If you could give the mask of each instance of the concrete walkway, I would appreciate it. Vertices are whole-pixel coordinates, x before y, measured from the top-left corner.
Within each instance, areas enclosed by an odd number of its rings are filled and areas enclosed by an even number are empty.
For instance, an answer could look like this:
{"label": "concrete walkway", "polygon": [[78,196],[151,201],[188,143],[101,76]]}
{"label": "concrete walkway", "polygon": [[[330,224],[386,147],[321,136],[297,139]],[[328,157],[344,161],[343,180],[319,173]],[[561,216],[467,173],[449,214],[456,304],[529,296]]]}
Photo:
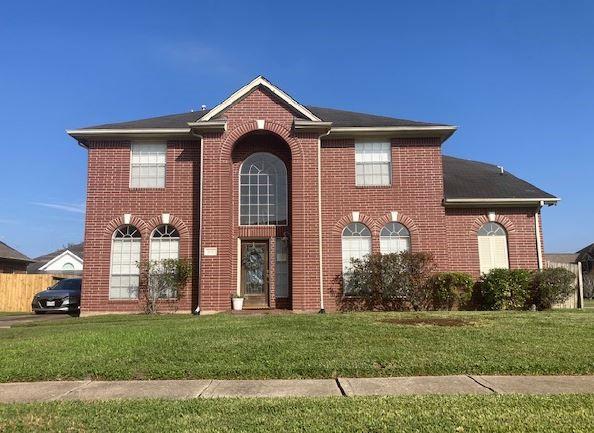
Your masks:
{"label": "concrete walkway", "polygon": [[303,380],[165,380],[143,381],[69,381],[6,383],[0,384],[0,403],[53,401],[58,400],[93,400],[154,398],[179,399],[227,397],[297,397],[394,395],[449,394],[507,394],[512,393],[533,394],[594,393],[594,376],[458,376],[438,376],[370,378],[307,379]]}

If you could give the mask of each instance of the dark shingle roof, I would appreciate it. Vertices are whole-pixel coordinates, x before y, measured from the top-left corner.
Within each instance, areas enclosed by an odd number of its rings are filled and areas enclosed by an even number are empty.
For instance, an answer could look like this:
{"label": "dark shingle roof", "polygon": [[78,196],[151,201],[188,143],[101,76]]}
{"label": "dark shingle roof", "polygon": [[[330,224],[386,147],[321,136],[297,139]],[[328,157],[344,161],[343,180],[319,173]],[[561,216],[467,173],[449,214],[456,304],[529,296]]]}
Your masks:
{"label": "dark shingle roof", "polygon": [[84,243],[77,244],[73,244],[66,247],[35,258],[33,263],[27,266],[27,273],[34,273],[38,272],[40,268],[50,261],[64,252],[64,251],[68,250],[70,251],[82,259],[84,258],[83,251]]}
{"label": "dark shingle roof", "polygon": [[590,260],[594,257],[594,243],[593,243],[580,250],[576,253],[578,255],[577,260],[578,261],[584,262]]}
{"label": "dark shingle roof", "polygon": [[117,123],[104,124],[87,127],[80,129],[128,129],[159,128],[188,128],[188,122],[194,122],[209,112],[209,110],[201,110],[203,111],[198,111],[176,114],[162,116]]}
{"label": "dark shingle roof", "polygon": [[373,127],[396,126],[447,126],[449,125],[422,122],[368,114],[329,108],[325,108],[310,106],[306,106],[311,112],[324,121],[332,122],[334,127]]}
{"label": "dark shingle roof", "polygon": [[[374,115],[334,109],[309,106],[305,107],[325,122],[333,122],[333,126],[342,127],[371,127],[394,126],[446,126],[448,125],[421,122]],[[165,128],[188,128],[187,123],[196,121],[208,113],[209,110],[198,111],[162,116],[125,122],[97,125],[80,129],[118,129]]]}
{"label": "dark shingle roof", "polygon": [[463,198],[472,199],[483,199],[487,198],[496,199],[552,199],[556,197],[513,175],[506,171],[502,174],[496,165],[447,156],[443,156],[444,188],[445,199],[459,199]]}
{"label": "dark shingle roof", "polygon": [[14,260],[31,262],[32,260],[30,258],[4,243],[4,242],[0,241],[0,258]]}

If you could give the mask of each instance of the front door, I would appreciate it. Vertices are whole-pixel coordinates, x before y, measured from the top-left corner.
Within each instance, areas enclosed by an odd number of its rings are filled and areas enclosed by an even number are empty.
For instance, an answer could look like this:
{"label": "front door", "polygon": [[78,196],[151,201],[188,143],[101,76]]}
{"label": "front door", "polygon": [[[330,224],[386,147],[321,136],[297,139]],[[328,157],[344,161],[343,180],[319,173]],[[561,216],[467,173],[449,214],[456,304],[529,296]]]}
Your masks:
{"label": "front door", "polygon": [[243,240],[241,246],[241,292],[245,299],[244,304],[245,308],[266,308],[269,306],[268,301],[269,284],[268,277],[269,271],[268,246],[268,242],[264,241],[251,241]]}

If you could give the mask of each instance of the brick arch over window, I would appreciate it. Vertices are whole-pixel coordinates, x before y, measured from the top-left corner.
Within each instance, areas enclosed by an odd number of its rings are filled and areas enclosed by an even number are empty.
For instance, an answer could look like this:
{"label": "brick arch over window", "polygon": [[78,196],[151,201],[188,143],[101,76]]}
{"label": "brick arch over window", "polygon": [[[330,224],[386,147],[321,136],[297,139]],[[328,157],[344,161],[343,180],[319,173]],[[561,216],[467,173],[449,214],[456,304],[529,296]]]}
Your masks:
{"label": "brick arch over window", "polygon": [[[494,221],[502,226],[506,231],[508,236],[516,232],[515,224],[506,216],[497,214]],[[491,222],[486,215],[482,215],[474,220],[470,227],[471,235],[476,236],[480,228],[486,223]]]}
{"label": "brick arch over window", "polygon": [[359,222],[367,226],[372,233],[372,237],[376,235],[382,227],[378,224],[375,220],[368,216],[360,212],[358,221],[354,221],[351,214],[344,216],[335,224],[333,228],[333,232],[340,236],[342,236],[343,231],[346,226],[352,222]]}
{"label": "brick arch over window", "polygon": [[[181,247],[180,256],[190,257],[191,253],[190,244],[190,235],[189,230],[187,226],[182,219],[174,215],[170,214],[169,221],[168,225],[172,226],[177,229],[179,234]],[[147,223],[147,228],[149,229],[149,233],[151,233],[158,227],[163,224],[162,219],[160,215],[150,219]]]}
{"label": "brick arch over window", "polygon": [[[132,214],[129,224],[134,226],[140,231],[142,238],[146,237],[149,233],[149,227],[145,221],[133,215]],[[105,232],[111,237],[117,228],[126,224],[123,216],[111,220],[105,227]]]}
{"label": "brick arch over window", "polygon": [[266,131],[277,135],[289,145],[292,159],[302,157],[302,149],[300,144],[296,138],[292,136],[290,130],[278,123],[269,121],[265,121],[264,128],[262,129],[258,128],[256,120],[244,123],[228,132],[221,147],[220,157],[221,161],[226,161],[230,160],[232,151],[235,143],[248,133],[255,131]]}
{"label": "brick arch over window", "polygon": [[419,231],[413,219],[404,214],[398,212],[397,219],[393,221],[391,213],[386,214],[380,218],[379,223],[380,229],[386,224],[391,222],[398,222],[405,226],[409,231],[412,237],[417,235]]}

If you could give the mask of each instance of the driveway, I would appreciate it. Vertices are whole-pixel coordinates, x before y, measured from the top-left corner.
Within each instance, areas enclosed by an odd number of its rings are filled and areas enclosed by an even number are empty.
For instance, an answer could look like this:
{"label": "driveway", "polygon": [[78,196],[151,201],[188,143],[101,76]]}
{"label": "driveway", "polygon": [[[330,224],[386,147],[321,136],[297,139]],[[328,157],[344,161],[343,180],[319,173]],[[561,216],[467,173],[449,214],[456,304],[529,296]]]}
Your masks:
{"label": "driveway", "polygon": [[16,325],[35,322],[44,321],[48,321],[61,320],[70,318],[70,316],[66,314],[45,314],[41,315],[29,314],[16,314],[14,315],[0,315],[0,329],[6,329]]}

